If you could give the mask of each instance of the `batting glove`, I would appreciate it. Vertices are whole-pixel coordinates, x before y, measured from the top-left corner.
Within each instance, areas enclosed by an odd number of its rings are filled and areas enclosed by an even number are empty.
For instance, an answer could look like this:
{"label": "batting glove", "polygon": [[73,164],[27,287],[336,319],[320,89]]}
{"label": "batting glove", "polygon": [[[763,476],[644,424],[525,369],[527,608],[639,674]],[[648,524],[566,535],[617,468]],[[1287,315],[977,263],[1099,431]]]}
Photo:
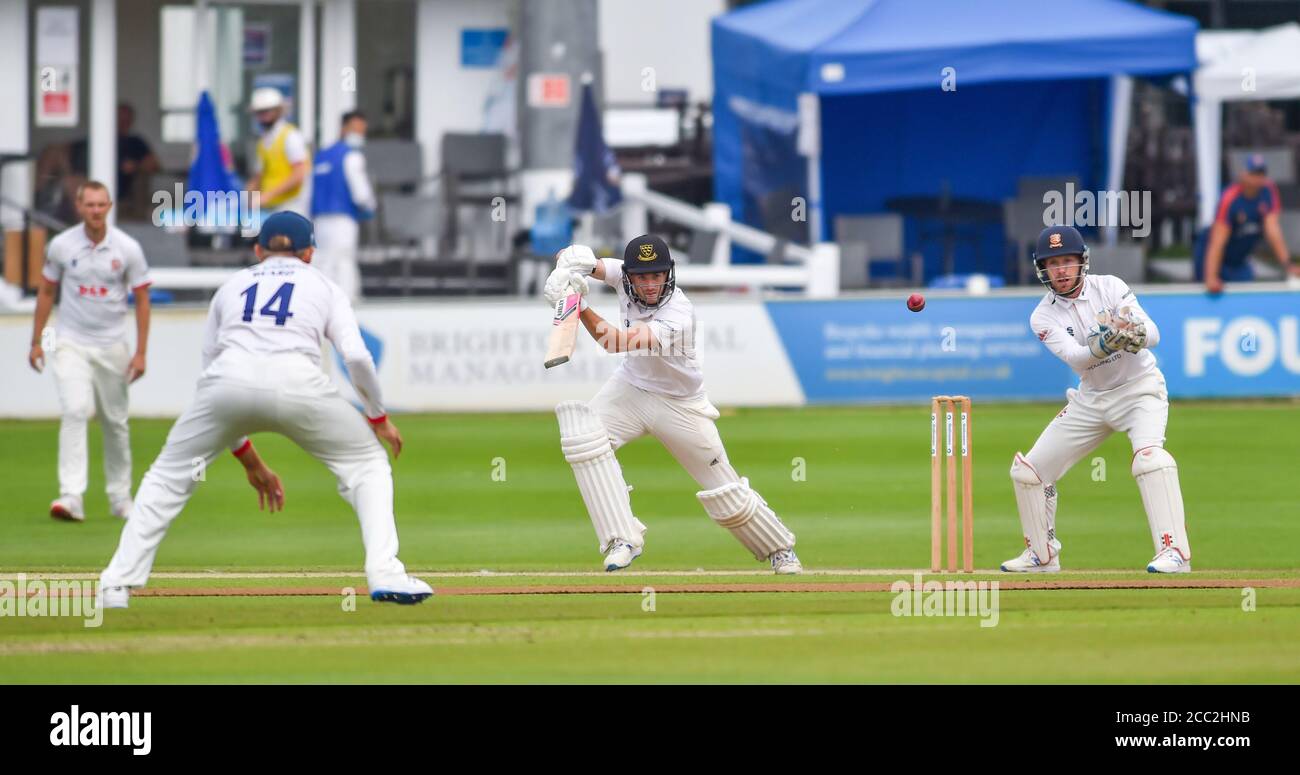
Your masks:
{"label": "batting glove", "polygon": [[575,272],[585,277],[590,275],[594,272],[598,261],[593,252],[588,246],[575,244],[562,249],[557,255],[557,268],[564,268]]}

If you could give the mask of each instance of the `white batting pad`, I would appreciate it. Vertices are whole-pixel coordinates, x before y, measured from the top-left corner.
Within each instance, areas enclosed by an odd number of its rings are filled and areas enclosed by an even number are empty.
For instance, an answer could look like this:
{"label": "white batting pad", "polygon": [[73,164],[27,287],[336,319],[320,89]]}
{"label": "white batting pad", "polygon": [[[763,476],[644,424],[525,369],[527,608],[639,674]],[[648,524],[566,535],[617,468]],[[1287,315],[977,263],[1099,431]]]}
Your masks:
{"label": "white batting pad", "polygon": [[1054,484],[1046,487],[1037,473],[1021,453],[1017,453],[1013,459],[1010,475],[1013,483],[1023,532],[1027,543],[1043,564],[1050,563],[1052,556],[1051,542],[1054,537],[1054,516],[1056,508],[1056,494]]}
{"label": "white batting pad", "polygon": [[643,534],[647,528],[632,515],[628,489],[605,428],[597,415],[584,401],[565,401],[556,406],[563,454],[572,467],[577,484],[598,537],[600,551],[604,552],[615,539],[624,541],[639,549],[643,546]]}
{"label": "white batting pad", "polygon": [[795,544],[795,535],[789,531],[761,497],[749,487],[747,478],[718,488],[697,493],[697,497],[711,518],[718,524],[727,529],[759,560],[766,560],[773,552],[792,548]]}
{"label": "white batting pad", "polygon": [[1176,461],[1167,451],[1159,447],[1148,447],[1135,454],[1132,466],[1132,473],[1136,480],[1148,518],[1156,553],[1171,547],[1176,548],[1185,560],[1190,560],[1191,554],[1185,523],[1184,506],[1179,483]]}

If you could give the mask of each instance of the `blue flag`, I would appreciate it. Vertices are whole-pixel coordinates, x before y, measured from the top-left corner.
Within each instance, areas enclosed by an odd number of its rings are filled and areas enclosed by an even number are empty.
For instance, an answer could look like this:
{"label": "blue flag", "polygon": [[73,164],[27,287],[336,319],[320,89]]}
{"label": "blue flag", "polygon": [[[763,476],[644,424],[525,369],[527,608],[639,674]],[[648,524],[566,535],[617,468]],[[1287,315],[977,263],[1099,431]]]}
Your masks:
{"label": "blue flag", "polygon": [[[208,91],[203,91],[200,96],[196,109],[196,130],[194,159],[190,167],[187,183],[187,198],[189,192],[198,192],[202,197],[199,211],[200,219],[206,223],[210,218],[219,217],[217,213],[205,213],[206,203],[210,201],[209,194],[227,195],[234,193],[236,202],[242,185],[227,163],[221,144],[219,129],[214,107]],[[223,207],[225,217],[219,219],[228,222],[212,225],[229,226],[239,217],[238,211],[230,212]]]}
{"label": "blue flag", "polygon": [[603,212],[621,201],[621,193],[618,182],[620,172],[613,154],[604,141],[600,119],[590,84],[584,84],[575,150],[575,177],[573,191],[567,203],[575,210]]}

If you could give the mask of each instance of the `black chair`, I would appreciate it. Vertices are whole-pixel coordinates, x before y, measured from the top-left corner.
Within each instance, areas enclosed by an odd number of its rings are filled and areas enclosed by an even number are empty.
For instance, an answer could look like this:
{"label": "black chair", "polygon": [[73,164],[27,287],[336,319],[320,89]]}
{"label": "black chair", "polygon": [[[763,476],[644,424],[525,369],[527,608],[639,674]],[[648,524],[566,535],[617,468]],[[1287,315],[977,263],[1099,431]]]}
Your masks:
{"label": "black chair", "polygon": [[877,261],[893,262],[896,266],[894,284],[919,283],[921,279],[913,269],[911,278],[907,271],[904,241],[904,217],[896,213],[879,213],[866,215],[838,215],[834,221],[835,237],[840,249],[840,288],[845,289],[862,289],[872,284],[871,265]]}
{"label": "black chair", "polygon": [[442,172],[440,178],[445,220],[440,253],[449,256],[456,251],[459,242],[461,210],[468,207],[491,213],[500,205],[505,205],[506,220],[500,230],[503,244],[498,246],[503,256],[509,252],[508,242],[510,215],[520,198],[513,190],[514,171],[508,167],[506,156],[506,137],[502,134],[479,133],[475,134],[449,132],[443,135],[441,146]]}
{"label": "black chair", "polygon": [[182,233],[174,233],[148,223],[121,221],[116,226],[139,243],[148,264],[152,267],[191,267],[191,258],[186,236]]}
{"label": "black chair", "polygon": [[378,189],[408,191],[423,181],[423,157],[421,147],[418,142],[399,139],[378,139],[368,141],[363,148],[368,173]]}

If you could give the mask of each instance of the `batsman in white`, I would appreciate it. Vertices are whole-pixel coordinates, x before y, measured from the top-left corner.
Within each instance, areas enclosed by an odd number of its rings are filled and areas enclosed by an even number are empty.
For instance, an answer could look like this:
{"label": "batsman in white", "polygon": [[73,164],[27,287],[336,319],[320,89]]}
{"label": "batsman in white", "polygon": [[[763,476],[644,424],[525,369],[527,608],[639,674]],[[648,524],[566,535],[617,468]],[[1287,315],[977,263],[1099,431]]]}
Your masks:
{"label": "batsman in white", "polygon": [[1159,329],[1139,304],[1133,291],[1117,276],[1088,274],[1088,249],[1077,229],[1052,225],[1039,234],[1034,259],[1038,279],[1050,289],[1031,315],[1031,325],[1041,341],[1080,376],[1079,388],[1067,390],[1068,404],[1049,424],[1027,455],[1016,453],[1010,470],[1027,549],[1001,565],[1003,572],[1059,572],[1061,544],[1056,535],[1057,481],[1077,462],[1117,430],[1128,435],[1133,449],[1132,468],[1149,522],[1155,553],[1146,570],[1153,573],[1191,572],[1191,554],[1176,463],[1164,447],[1169,407],[1165,379],[1149,349],[1159,343]]}
{"label": "batsman in white", "polygon": [[[580,319],[592,338],[609,352],[627,354],[611,378],[590,402],[564,401],[556,407],[563,452],[571,466],[597,536],[606,572],[626,568],[643,551],[645,526],[633,515],[629,494],[615,450],[646,434],[656,437],[703,489],[696,495],[710,518],[726,529],[759,561],[768,561],[776,574],[797,574],[803,569],[793,549],[796,539],[759,494],[732,467],[714,422],[720,414],[707,397],[695,344],[695,317],[692,303],[676,285],[674,263],[664,240],[645,234],[627,243],[623,260],[597,259],[588,247],[576,244],[561,251],[546,285],[546,299],[552,307],[569,293],[583,293]],[[588,276],[606,283],[617,292],[623,326],[607,322],[587,305]]]}
{"label": "batsman in white", "polygon": [[[131,508],[132,463],[128,428],[128,386],[145,372],[150,315],[148,266],[138,241],[106,222],[112,203],[107,187],[96,181],[86,181],[77,190],[77,210],[84,221],[62,232],[49,243],[37,300],[29,362],[39,372],[45,363],[44,330],[54,304],[56,288],[60,291],[59,310],[49,354],[61,407],[58,453],[59,497],[50,504],[51,517],[77,523],[85,519],[83,500],[88,474],[87,425],[98,409],[103,432],[105,487],[112,515],[125,519]],[[127,295],[134,295],[137,337],[134,355],[127,344]]]}
{"label": "batsman in white", "polygon": [[[389,444],[396,459],[402,448],[402,437],[384,412],[376,370],[344,292],[310,264],[315,249],[311,221],[286,210],[265,220],[255,250],[259,264],[241,270],[218,290],[211,303],[202,354],[202,371],[194,401],[172,427],[162,451],[144,476],[115,554],[100,578],[100,602],[103,607],[122,608],[128,604],[129,588],[145,585],[161,540],[196,488],[199,467],[209,465],[224,448],[230,448],[244,466],[260,501],[274,511],[283,507],[284,494],[278,477],[262,462],[246,434],[265,431],[283,434],[325,464],[337,478],[339,493],[358,513],[365,552],[365,570],[372,600],[416,604],[433,593],[426,583],[408,575],[397,556],[398,538],[394,520],[392,471],[380,439]],[[320,365],[323,339],[328,339],[343,359],[366,412],[364,417],[342,398]]]}

